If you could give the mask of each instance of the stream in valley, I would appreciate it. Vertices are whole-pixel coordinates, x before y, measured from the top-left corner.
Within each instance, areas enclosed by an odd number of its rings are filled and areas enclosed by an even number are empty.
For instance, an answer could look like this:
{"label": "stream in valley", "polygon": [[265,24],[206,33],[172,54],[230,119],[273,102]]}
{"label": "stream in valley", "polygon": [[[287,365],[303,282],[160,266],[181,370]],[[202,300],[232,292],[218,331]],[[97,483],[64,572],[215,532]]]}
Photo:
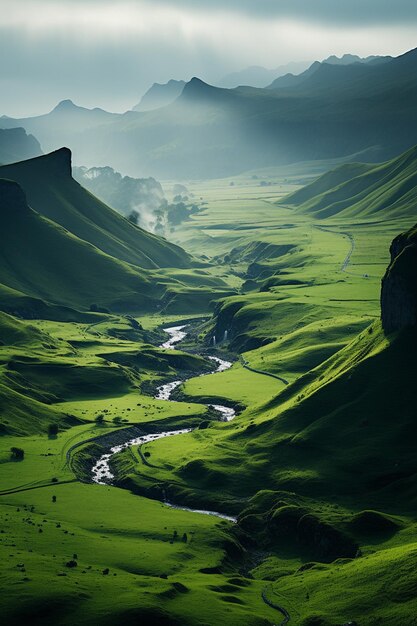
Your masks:
{"label": "stream in valley", "polygon": [[[92,480],[96,483],[105,485],[111,484],[115,477],[110,468],[110,461],[112,456],[129,447],[140,446],[148,442],[155,441],[162,438],[182,435],[190,432],[195,429],[188,428],[149,434],[134,438],[126,442],[112,447],[98,459],[91,471]],[[176,345],[186,337],[187,333],[184,329],[187,325],[170,327],[163,330],[169,335],[169,339],[162,343],[160,348],[165,349],[174,349]],[[156,387],[155,399],[176,402],[170,398],[174,390],[186,381],[182,380],[175,380]],[[176,509],[197,513],[211,515],[234,522],[236,522],[236,518],[218,512],[191,508],[176,505],[165,499],[164,504]],[[209,403],[206,405],[218,411],[219,417],[219,421],[230,421],[235,417],[236,413],[233,408],[218,404]],[[216,363],[217,367],[214,373],[225,371],[231,367],[232,363],[215,356],[209,356],[208,358]],[[199,376],[205,376],[210,374],[203,373]]]}

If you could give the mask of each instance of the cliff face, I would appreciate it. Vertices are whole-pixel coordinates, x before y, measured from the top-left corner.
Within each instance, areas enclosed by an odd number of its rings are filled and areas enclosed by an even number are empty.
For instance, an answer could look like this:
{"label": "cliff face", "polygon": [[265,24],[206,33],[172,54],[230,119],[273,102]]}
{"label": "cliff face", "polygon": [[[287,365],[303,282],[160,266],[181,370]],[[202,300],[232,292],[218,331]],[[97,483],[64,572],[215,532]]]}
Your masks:
{"label": "cliff face", "polygon": [[381,295],[381,317],[383,328],[386,333],[397,331],[403,328],[417,325],[417,225],[410,230],[400,235],[393,240],[390,248],[391,260],[382,282]]}

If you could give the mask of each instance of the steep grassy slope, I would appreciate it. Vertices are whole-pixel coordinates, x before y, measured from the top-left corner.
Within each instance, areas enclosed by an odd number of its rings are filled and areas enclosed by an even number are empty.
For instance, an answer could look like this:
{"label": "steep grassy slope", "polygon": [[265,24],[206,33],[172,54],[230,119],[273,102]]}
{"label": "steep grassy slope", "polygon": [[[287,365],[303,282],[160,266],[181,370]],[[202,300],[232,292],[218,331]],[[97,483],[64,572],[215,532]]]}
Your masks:
{"label": "steep grassy slope", "polygon": [[297,210],[311,214],[320,219],[336,216],[343,218],[371,218],[386,219],[410,217],[415,216],[415,205],[417,198],[417,147],[413,147],[403,154],[381,165],[373,166],[362,164],[354,164],[344,165],[320,177],[317,181],[290,195],[285,199],[289,204],[297,207]]}
{"label": "steep grassy slope", "polygon": [[0,434],[24,435],[45,432],[50,423],[60,424],[63,429],[75,425],[79,420],[50,406],[50,396],[46,387],[34,384],[11,367],[12,360],[28,364],[32,361],[36,361],[35,355],[48,355],[51,360],[60,348],[60,342],[35,326],[4,313],[0,312]]}
{"label": "steep grassy slope", "polygon": [[[71,153],[65,148],[49,155],[0,168],[0,175],[18,182],[26,193],[29,209],[19,187],[3,181],[1,202],[3,221],[2,235],[4,242],[2,249],[3,262],[0,269],[3,310],[13,313],[18,311],[26,317],[38,316],[42,310],[47,318],[63,319],[62,312],[49,310],[43,301],[68,307],[87,309],[92,304],[118,311],[143,311],[157,307],[162,310],[168,308],[177,312],[201,312],[208,309],[212,299],[233,292],[216,270],[200,262],[197,269],[193,260],[183,249],[139,228],[98,200],[71,178]],[[31,264],[27,263],[27,254],[31,255]]]}
{"label": "steep grassy slope", "polygon": [[71,152],[67,149],[63,148],[55,152],[45,156],[0,168],[0,177],[14,180],[22,186],[25,192],[30,206],[41,214],[59,224],[78,237],[94,245],[105,253],[126,262],[135,264],[145,268],[168,267],[189,267],[190,261],[185,252],[176,246],[138,228],[91,195],[71,177]]}
{"label": "steep grassy slope", "polygon": [[61,227],[28,207],[23,191],[15,182],[2,180],[0,212],[2,222],[1,235],[1,247],[0,282],[10,288],[34,297],[73,307],[89,308],[92,303],[127,309],[138,307],[150,308],[158,294],[156,286],[140,270],[117,260],[71,234]]}

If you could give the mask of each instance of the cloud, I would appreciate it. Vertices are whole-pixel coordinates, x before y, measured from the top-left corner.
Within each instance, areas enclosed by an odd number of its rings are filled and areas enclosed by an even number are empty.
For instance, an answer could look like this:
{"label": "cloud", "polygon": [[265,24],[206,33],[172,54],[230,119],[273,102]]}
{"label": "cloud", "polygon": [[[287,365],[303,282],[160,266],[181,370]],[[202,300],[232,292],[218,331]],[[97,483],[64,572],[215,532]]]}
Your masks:
{"label": "cloud", "polygon": [[63,23],[67,28],[74,24],[87,27],[95,23],[97,30],[123,28],[137,31],[146,29],[151,22],[176,18],[186,23],[194,16],[228,13],[237,16],[244,16],[261,20],[292,20],[350,27],[389,24],[404,24],[417,23],[417,3],[413,0],[336,0],[116,0],[45,0],[21,0],[12,3],[8,0],[0,0],[0,24],[12,26],[20,24],[31,30],[58,27]]}
{"label": "cloud", "polygon": [[417,22],[417,3],[413,0],[363,0],[156,0],[156,4],[163,4],[167,6],[198,10],[205,12],[221,10],[244,14],[263,19],[283,18],[334,24],[354,24],[358,25],[402,23]]}
{"label": "cloud", "polygon": [[[417,21],[417,3],[413,0],[398,0],[394,2],[390,0],[130,0],[129,5],[143,8],[147,5],[155,11],[160,7],[187,12],[211,13],[216,12],[229,12],[261,19],[290,19],[319,22],[322,24],[357,25],[403,24]],[[57,7],[67,5],[90,5],[101,6],[105,5],[107,0],[56,0],[53,4]],[[43,0],[27,0],[27,4],[35,5]],[[107,4],[111,4],[115,7],[123,2],[113,0]],[[25,4],[24,0],[20,0],[19,4]]]}

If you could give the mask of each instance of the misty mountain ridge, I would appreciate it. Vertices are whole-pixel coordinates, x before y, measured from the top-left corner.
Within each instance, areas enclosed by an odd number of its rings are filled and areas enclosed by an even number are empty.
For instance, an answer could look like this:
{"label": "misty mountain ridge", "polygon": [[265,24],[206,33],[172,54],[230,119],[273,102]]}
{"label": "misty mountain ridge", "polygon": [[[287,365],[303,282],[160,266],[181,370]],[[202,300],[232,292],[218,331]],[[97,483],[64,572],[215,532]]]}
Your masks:
{"label": "misty mountain ridge", "polygon": [[37,139],[32,135],[26,133],[25,129],[21,127],[5,129],[0,129],[0,164],[6,164],[27,159],[41,155],[42,151],[41,147]]}
{"label": "misty mountain ridge", "polygon": [[309,67],[312,62],[291,62],[273,69],[268,69],[262,66],[254,65],[226,75],[220,79],[217,83],[219,87],[230,88],[238,87],[243,85],[261,88],[265,87],[278,77],[291,72],[295,74],[300,73]]}
{"label": "misty mountain ridge", "polygon": [[179,80],[174,80],[172,79],[164,84],[154,83],[142,97],[139,103],[132,108],[133,111],[141,112],[156,109],[169,104],[175,100],[181,93],[187,81]]}
{"label": "misty mountain ridge", "polygon": [[[225,76],[216,83],[219,87],[232,88],[243,86],[250,86],[260,88],[265,88],[278,78],[288,74],[297,75],[307,70],[313,63],[305,61],[294,61],[277,67],[273,69],[268,69],[261,66],[251,66],[242,70],[231,73]],[[347,65],[353,63],[369,63],[380,62],[389,57],[374,56],[362,57],[352,54],[345,54],[340,57],[332,55],[320,62],[338,65]]]}
{"label": "misty mountain ridge", "polygon": [[354,65],[378,65],[386,63],[394,58],[390,56],[370,56],[365,58],[350,54],[344,54],[343,56],[339,57],[332,55],[322,61],[314,61],[305,71],[298,74],[289,73],[276,78],[272,83],[267,86],[268,89],[275,89],[283,87],[295,86],[302,83],[307,78],[324,66],[338,66],[346,67]]}
{"label": "misty mountain ridge", "polygon": [[[233,175],[253,169],[302,161],[339,158],[372,149],[375,160],[388,159],[417,143],[417,52],[413,50],[396,58],[371,59],[360,62],[346,63],[351,57],[336,64],[316,62],[299,76],[288,75],[279,78],[267,89],[244,87],[229,89],[214,87],[195,77],[185,84],[179,96],[172,102],[160,108],[144,112],[131,111],[124,114],[115,114],[77,107],[70,102],[62,103],[48,115],[13,121],[35,135],[46,150],[65,143],[73,148],[76,162],[88,166],[108,166],[134,177],[154,176],[160,179],[215,177]],[[0,126],[12,122],[2,119]]]}

